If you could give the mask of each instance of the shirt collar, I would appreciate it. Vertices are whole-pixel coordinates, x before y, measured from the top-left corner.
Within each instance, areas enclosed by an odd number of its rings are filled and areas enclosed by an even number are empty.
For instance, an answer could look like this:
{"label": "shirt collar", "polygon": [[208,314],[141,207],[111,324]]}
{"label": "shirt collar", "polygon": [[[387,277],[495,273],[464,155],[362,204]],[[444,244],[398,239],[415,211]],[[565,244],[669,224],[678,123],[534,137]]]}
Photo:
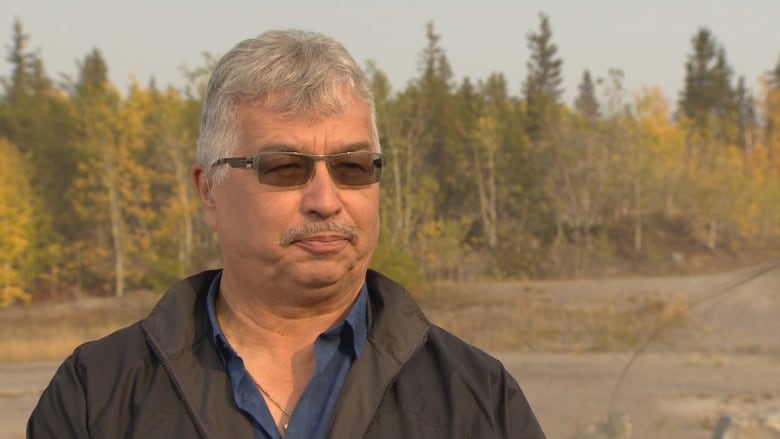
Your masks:
{"label": "shirt collar", "polygon": [[[352,334],[354,354],[356,359],[361,354],[366,344],[368,331],[367,322],[368,294],[367,285],[364,281],[357,299],[354,303],[344,320],[340,323],[329,329],[326,333],[333,331],[340,331],[342,326],[345,326],[351,330]],[[221,353],[228,353],[235,356],[235,352],[231,347],[223,333],[216,316],[216,299],[218,294],[222,273],[221,269],[210,283],[206,302],[208,319],[216,346],[223,350]]]}

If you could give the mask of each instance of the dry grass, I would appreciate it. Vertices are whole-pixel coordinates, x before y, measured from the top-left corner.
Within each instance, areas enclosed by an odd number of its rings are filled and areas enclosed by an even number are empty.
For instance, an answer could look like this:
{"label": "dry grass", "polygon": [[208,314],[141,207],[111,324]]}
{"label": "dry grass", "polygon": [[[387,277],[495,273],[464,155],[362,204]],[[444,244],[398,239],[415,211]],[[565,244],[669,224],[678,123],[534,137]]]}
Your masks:
{"label": "dry grass", "polygon": [[423,301],[423,306],[432,321],[478,346],[489,351],[506,351],[510,350],[555,352],[620,351],[631,349],[661,325],[683,322],[688,316],[688,302],[682,297],[664,296],[651,292],[622,297],[601,298],[589,300],[587,296],[552,294],[517,282],[498,289],[479,284],[467,285],[440,285],[430,290]]}
{"label": "dry grass", "polygon": [[[441,284],[429,287],[420,302],[432,321],[488,351],[507,351],[511,350],[556,352],[621,351],[632,348],[659,324],[687,318],[687,302],[683,299],[648,292],[621,297],[593,298],[588,294],[554,294],[542,288],[519,283],[501,284]],[[33,304],[0,310],[0,361],[25,361],[64,358],[83,342],[101,337],[145,316],[158,299],[154,294],[138,292],[121,299],[109,298],[89,298],[71,302]]]}
{"label": "dry grass", "polygon": [[150,293],[138,292],[120,299],[112,298],[88,298],[67,302],[31,304],[0,310],[0,362],[63,359],[72,352],[75,347],[86,341],[104,336],[145,316],[158,298]]}

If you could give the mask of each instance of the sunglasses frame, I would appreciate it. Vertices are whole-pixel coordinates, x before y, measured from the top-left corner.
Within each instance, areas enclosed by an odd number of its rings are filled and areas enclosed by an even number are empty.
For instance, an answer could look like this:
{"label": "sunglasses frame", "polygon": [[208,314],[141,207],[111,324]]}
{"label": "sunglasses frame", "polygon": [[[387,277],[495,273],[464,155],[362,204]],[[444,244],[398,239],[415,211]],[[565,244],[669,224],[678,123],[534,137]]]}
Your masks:
{"label": "sunglasses frame", "polygon": [[[296,187],[304,185],[311,181],[315,173],[315,166],[312,165],[310,173],[304,182],[290,185],[276,185],[264,182],[260,180],[261,176],[259,170],[258,165],[264,157],[279,156],[279,155],[299,157],[311,160],[315,165],[317,161],[325,161],[328,169],[329,174],[335,183],[340,186],[351,187],[356,187],[367,186],[379,182],[381,177],[382,171],[388,161],[384,154],[377,152],[361,150],[330,154],[310,154],[292,151],[277,151],[261,152],[254,156],[220,158],[213,163],[212,167],[224,164],[228,164],[231,168],[251,168],[258,169],[257,176],[259,183],[277,187]],[[336,178],[332,167],[334,159],[347,157],[357,155],[367,155],[371,157],[371,162],[374,168],[374,181],[364,184],[352,184],[341,182]]]}

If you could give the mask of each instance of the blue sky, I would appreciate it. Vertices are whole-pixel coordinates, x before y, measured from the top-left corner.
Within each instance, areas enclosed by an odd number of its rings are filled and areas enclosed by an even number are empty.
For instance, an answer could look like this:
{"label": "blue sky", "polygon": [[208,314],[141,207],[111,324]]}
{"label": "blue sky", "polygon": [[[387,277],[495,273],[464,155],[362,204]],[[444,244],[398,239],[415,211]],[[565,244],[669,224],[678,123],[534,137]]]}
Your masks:
{"label": "blue sky", "polygon": [[[132,74],[145,84],[153,75],[159,85],[182,85],[181,65],[201,66],[203,51],[221,55],[238,41],[271,28],[297,27],[327,33],[342,41],[362,65],[371,58],[389,76],[396,91],[417,74],[416,58],[425,44],[425,23],[433,20],[457,78],[486,79],[493,71],[505,74],[513,94],[518,94],[525,74],[527,57],[526,34],[538,29],[538,12],[543,12],[550,16],[555,42],[564,61],[565,97],[570,103],[585,68],[596,77],[605,77],[610,68],[623,69],[626,89],[633,94],[644,86],[657,85],[673,101],[682,86],[685,59],[690,50],[690,38],[700,26],[707,26],[725,48],[728,60],[738,75],[745,75],[748,84],[757,94],[759,74],[774,67],[780,56],[780,0],[622,0],[536,0],[424,1],[397,0],[393,2],[369,0],[293,1],[136,0],[131,1],[87,0],[4,0],[0,6],[0,32],[5,52],[9,46],[13,20],[18,17],[31,37],[30,48],[39,50],[50,76],[76,75],[76,62],[96,46],[107,60],[112,81],[124,90]],[[0,76],[10,74],[9,63],[1,63]]]}

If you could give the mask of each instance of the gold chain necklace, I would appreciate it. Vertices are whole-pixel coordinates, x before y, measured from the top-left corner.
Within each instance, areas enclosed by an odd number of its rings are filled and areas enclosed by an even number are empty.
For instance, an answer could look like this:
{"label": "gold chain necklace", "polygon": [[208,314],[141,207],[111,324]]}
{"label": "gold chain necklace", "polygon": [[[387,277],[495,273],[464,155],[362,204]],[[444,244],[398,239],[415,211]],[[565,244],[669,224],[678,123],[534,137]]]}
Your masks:
{"label": "gold chain necklace", "polygon": [[248,375],[252,381],[261,393],[266,397],[287,417],[288,422],[284,423],[283,426],[284,431],[281,433],[285,434],[292,414],[286,409],[269,393],[249,374]]}

